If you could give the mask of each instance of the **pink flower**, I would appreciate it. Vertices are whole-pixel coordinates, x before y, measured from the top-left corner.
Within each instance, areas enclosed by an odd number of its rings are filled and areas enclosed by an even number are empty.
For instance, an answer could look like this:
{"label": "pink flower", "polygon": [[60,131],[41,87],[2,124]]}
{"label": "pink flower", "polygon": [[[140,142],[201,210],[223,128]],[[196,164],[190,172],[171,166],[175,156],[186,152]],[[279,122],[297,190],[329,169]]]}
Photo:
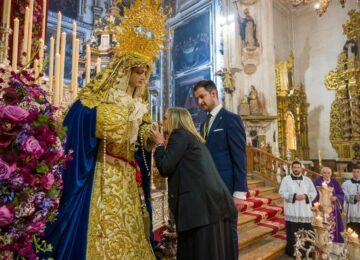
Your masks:
{"label": "pink flower", "polygon": [[0,158],[0,179],[6,180],[10,178],[12,173],[16,170],[16,164],[9,165],[9,164],[5,162]]}
{"label": "pink flower", "polygon": [[41,177],[41,186],[48,190],[51,189],[55,181],[53,174],[49,173],[46,174]]}
{"label": "pink flower", "polygon": [[44,152],[43,148],[40,145],[37,139],[36,139],[32,136],[31,136],[26,140],[25,145],[25,150],[37,159],[39,159]]}
{"label": "pink flower", "polygon": [[10,205],[6,206],[1,206],[0,209],[0,227],[3,227],[8,225],[12,223],[14,219],[14,210],[12,206]]}
{"label": "pink flower", "polygon": [[43,232],[45,228],[45,224],[44,221],[40,221],[33,223],[29,225],[26,231],[30,233],[39,233]]}
{"label": "pink flower", "polygon": [[29,115],[29,113],[25,110],[17,106],[15,106],[9,105],[11,106],[7,106],[0,108],[0,118],[4,118],[14,122],[20,122],[27,118]]}

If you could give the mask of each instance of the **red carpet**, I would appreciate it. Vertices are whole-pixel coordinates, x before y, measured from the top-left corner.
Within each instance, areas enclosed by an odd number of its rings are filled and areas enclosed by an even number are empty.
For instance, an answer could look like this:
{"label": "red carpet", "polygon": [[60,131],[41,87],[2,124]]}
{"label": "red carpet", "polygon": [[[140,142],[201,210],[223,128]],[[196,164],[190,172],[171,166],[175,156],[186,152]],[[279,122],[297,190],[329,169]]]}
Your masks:
{"label": "red carpet", "polygon": [[282,231],[285,229],[285,225],[284,212],[283,206],[275,205],[271,205],[272,199],[266,197],[266,195],[262,196],[260,190],[249,190],[247,194],[247,199],[244,203],[243,207],[240,212],[245,215],[255,216],[256,220],[255,221],[257,225],[270,228],[273,230],[273,237],[280,239],[286,240],[286,233]]}

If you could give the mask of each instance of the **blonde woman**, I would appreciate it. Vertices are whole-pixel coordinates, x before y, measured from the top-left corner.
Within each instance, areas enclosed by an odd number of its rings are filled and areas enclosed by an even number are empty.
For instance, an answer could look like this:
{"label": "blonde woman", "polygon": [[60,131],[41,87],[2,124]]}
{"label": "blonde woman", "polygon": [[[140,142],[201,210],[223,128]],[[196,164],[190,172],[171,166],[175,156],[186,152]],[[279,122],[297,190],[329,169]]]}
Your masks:
{"label": "blonde woman", "polygon": [[206,147],[204,140],[196,130],[190,114],[185,108],[169,108],[164,117],[163,126],[164,130],[168,132],[169,136],[168,144],[165,149],[164,142],[163,129],[157,126],[151,130],[151,138],[156,144],[155,161],[161,175],[169,178],[169,206],[174,215],[178,234],[178,244],[177,259],[216,260],[225,259],[229,260],[234,259],[233,241],[231,225],[231,220],[237,214],[231,196],[219,175],[209,152]]}

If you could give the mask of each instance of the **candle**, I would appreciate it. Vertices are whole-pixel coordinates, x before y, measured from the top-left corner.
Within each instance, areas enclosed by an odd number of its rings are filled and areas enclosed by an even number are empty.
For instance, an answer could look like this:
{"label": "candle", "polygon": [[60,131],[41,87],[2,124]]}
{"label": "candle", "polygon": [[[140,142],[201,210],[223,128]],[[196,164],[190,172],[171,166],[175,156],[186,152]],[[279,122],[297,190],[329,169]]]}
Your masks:
{"label": "candle", "polygon": [[75,79],[73,86],[73,99],[76,99],[77,95],[78,85],[78,69],[79,55],[80,41],[78,38],[76,41],[75,64],[74,69]]}
{"label": "candle", "polygon": [[57,26],[56,43],[56,52],[55,52],[56,54],[60,53],[60,42],[61,26],[61,21],[62,17],[61,12],[58,12],[57,19]]}
{"label": "candle", "polygon": [[63,94],[64,76],[65,57],[66,39],[66,33],[64,32],[62,32],[61,37],[61,45],[60,58],[61,62],[60,73],[59,93],[60,97],[60,103],[62,100]]}
{"label": "candle", "polygon": [[357,232],[353,232],[350,236],[350,240],[353,242],[358,242],[359,241],[358,234],[355,233]]}
{"label": "candle", "polygon": [[96,69],[96,73],[99,73],[101,70],[101,58],[99,57],[97,58]]}
{"label": "candle", "polygon": [[75,82],[75,78],[76,76],[75,71],[76,53],[76,34],[77,34],[76,30],[77,30],[76,26],[76,22],[73,22],[72,40],[72,86],[74,86]]}
{"label": "candle", "polygon": [[13,39],[13,43],[12,60],[12,68],[15,72],[17,68],[18,54],[18,47],[19,29],[19,20],[20,19],[16,18],[14,20],[14,26]]}
{"label": "candle", "polygon": [[7,13],[7,7],[9,4],[9,0],[4,0],[3,3],[3,8],[2,19],[2,23],[3,27],[5,25],[7,20],[7,16],[11,14]]}
{"label": "candle", "polygon": [[[24,27],[23,37],[23,41],[22,52],[25,53],[27,52],[28,33],[30,32],[28,31],[29,25],[29,13],[30,11],[28,5],[25,9]],[[22,61],[25,65],[26,61],[26,56],[22,56]]]}
{"label": "candle", "polygon": [[39,41],[39,66],[40,64],[39,69],[40,72],[42,69],[43,62],[44,52],[44,41],[45,40],[41,39]]}
{"label": "candle", "polygon": [[320,149],[318,149],[318,154],[319,166],[321,167],[322,164],[321,153]]}
{"label": "candle", "polygon": [[59,106],[60,102],[59,91],[60,84],[59,86],[60,80],[60,55],[58,52],[55,56],[55,84],[53,96],[53,103],[55,106]]}
{"label": "candle", "polygon": [[321,216],[317,215],[315,219],[315,224],[318,226],[322,227],[323,223],[321,222],[323,222],[323,218]]}
{"label": "candle", "polygon": [[322,188],[325,189],[329,188],[328,187],[327,183],[325,182],[322,183]]}
{"label": "candle", "polygon": [[6,5],[6,10],[4,7],[4,11],[8,12],[7,13],[6,17],[5,18],[3,14],[3,21],[4,19],[3,25],[7,24],[6,25],[6,27],[9,28],[10,26],[11,9],[11,0],[4,0],[4,5]]}
{"label": "candle", "polygon": [[90,46],[88,43],[86,46],[86,67],[85,65],[86,71],[86,83],[87,85],[90,81],[90,74],[91,58],[91,51]]}
{"label": "candle", "polygon": [[33,18],[34,0],[30,0],[29,7],[30,7],[29,16],[29,29],[27,45],[27,61],[30,61],[31,57],[32,41],[32,36]]}
{"label": "candle", "polygon": [[11,0],[4,0],[3,3],[3,7],[2,20],[2,24],[4,27],[9,28],[10,26],[11,7]]}
{"label": "candle", "polygon": [[50,38],[50,46],[49,63],[49,90],[47,90],[51,93],[53,93],[53,75],[54,57],[54,38],[52,35]]}
{"label": "candle", "polygon": [[45,39],[45,35],[46,23],[46,18],[47,0],[43,0],[42,13],[42,33],[41,38],[44,39]]}

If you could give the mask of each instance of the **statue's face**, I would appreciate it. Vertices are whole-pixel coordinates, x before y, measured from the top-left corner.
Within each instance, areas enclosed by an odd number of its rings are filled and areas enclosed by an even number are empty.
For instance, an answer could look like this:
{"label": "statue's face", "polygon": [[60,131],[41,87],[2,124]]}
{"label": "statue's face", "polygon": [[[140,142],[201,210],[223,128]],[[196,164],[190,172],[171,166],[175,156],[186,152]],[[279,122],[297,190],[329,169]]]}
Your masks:
{"label": "statue's face", "polygon": [[131,69],[131,73],[130,78],[129,85],[134,88],[141,88],[145,85],[148,68],[144,66],[140,66],[142,67],[135,67]]}
{"label": "statue's face", "polygon": [[209,93],[205,88],[201,87],[195,91],[195,96],[198,102],[200,107],[205,111],[207,112],[211,112],[214,107],[215,107],[217,99],[217,94],[215,90],[214,90]]}

